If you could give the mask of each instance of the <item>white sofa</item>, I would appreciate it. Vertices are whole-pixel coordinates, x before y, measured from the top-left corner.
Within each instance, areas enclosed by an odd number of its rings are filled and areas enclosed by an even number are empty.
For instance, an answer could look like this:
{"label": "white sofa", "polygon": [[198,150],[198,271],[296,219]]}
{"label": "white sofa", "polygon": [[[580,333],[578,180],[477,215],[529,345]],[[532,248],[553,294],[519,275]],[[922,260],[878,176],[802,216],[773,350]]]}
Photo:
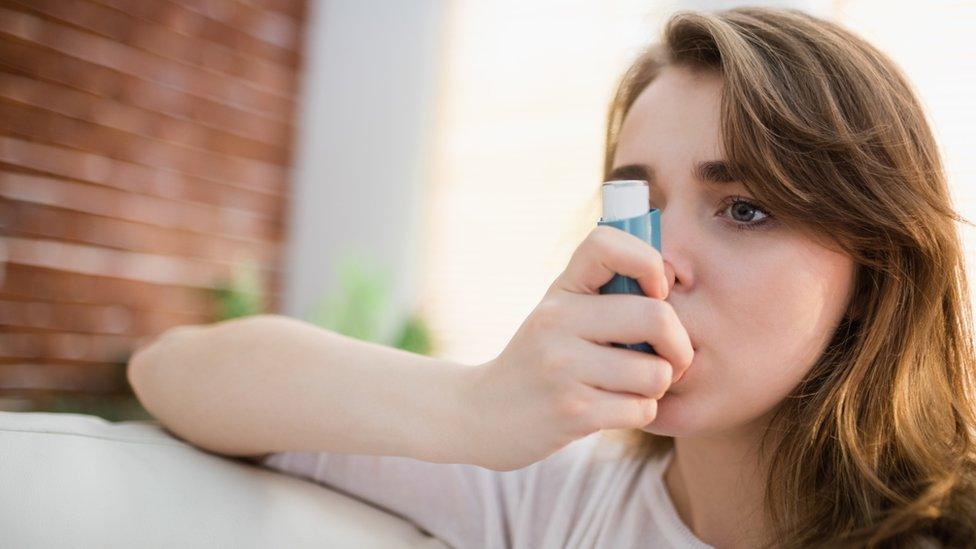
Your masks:
{"label": "white sofa", "polygon": [[406,547],[445,549],[449,546],[405,520],[368,503],[319,484],[260,467],[248,461],[208,453],[173,436],[156,421],[111,422],[96,416],[66,413],[0,412],[0,547],[33,548],[59,547],[84,548],[267,548],[272,547],[373,548]]}

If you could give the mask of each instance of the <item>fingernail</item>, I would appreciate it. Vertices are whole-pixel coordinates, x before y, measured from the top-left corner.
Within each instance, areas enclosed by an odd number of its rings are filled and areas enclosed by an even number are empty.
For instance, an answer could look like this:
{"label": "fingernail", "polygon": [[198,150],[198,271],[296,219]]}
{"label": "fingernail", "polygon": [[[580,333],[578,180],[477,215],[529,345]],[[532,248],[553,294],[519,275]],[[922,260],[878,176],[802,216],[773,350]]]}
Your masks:
{"label": "fingernail", "polygon": [[662,295],[667,296],[669,288],[669,284],[667,280],[665,278],[662,283]]}

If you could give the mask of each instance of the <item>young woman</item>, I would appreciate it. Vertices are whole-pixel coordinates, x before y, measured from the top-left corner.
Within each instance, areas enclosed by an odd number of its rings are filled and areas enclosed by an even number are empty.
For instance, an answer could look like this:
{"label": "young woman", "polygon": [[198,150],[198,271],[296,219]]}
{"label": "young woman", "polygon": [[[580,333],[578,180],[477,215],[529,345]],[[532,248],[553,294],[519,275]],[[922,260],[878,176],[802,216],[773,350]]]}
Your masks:
{"label": "young woman", "polygon": [[[397,513],[455,547],[962,547],[976,544],[972,322],[964,259],[939,152],[913,88],[887,56],[840,26],[794,10],[742,8],[714,13],[680,12],[670,19],[661,42],[648,48],[624,75],[609,110],[605,179],[648,179],[653,207],[661,209],[663,252],[616,228],[595,227],[499,356],[484,364],[468,367],[347,338],[293,319],[271,315],[172,330],[132,358],[129,377],[143,404],[175,434],[204,448],[318,481]],[[638,278],[647,297],[597,294],[615,272]],[[611,347],[609,343],[650,342],[658,356]]]}

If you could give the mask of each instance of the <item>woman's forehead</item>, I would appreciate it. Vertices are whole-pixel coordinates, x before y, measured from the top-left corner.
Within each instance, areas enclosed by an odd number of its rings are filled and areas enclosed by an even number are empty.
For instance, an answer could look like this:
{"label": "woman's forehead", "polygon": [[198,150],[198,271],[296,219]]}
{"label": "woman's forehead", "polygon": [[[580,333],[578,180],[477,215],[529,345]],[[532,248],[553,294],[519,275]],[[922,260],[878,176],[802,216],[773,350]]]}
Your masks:
{"label": "woman's forehead", "polygon": [[615,163],[638,161],[652,162],[658,160],[685,158],[709,159],[722,157],[720,111],[721,78],[717,76],[705,76],[680,67],[668,67],[640,93],[625,117],[617,141]]}

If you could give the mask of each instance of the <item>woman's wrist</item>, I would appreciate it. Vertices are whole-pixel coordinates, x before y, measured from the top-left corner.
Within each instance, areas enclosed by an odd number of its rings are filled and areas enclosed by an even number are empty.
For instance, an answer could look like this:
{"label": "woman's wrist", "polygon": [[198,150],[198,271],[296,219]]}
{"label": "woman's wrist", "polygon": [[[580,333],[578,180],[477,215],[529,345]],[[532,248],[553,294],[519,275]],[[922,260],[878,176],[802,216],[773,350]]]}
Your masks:
{"label": "woman's wrist", "polygon": [[418,386],[416,403],[418,407],[411,416],[416,420],[406,432],[410,436],[410,429],[419,436],[409,438],[415,443],[410,448],[410,457],[436,463],[457,463],[476,464],[475,456],[470,455],[474,444],[471,438],[477,434],[473,428],[476,411],[472,409],[470,398],[471,383],[476,367],[445,360],[432,358],[430,363],[416,370],[418,376],[412,378]]}

